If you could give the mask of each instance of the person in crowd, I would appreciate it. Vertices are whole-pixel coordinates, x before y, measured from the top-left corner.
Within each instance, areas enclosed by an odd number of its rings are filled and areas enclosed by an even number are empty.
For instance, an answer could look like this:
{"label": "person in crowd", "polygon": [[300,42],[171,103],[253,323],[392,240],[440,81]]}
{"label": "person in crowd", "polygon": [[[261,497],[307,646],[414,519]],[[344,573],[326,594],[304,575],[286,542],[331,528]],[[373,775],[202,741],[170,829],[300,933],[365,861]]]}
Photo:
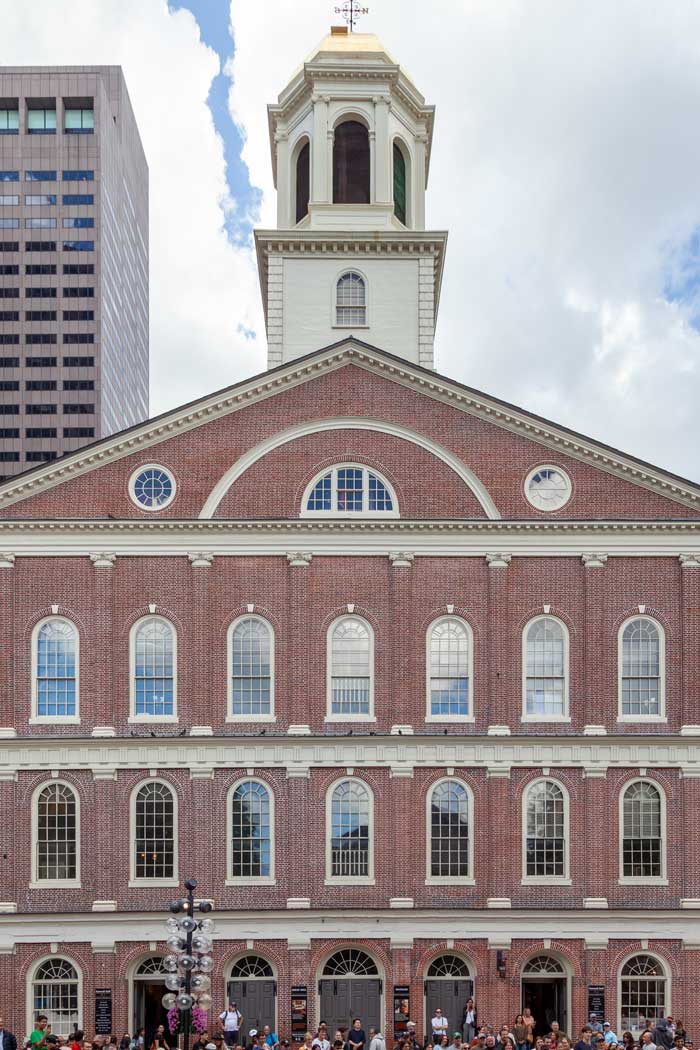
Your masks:
{"label": "person in crowd", "polygon": [[37,1018],[35,1024],[35,1028],[31,1033],[29,1039],[32,1046],[37,1050],[41,1050],[45,1045],[46,1036],[50,1033],[50,1027],[48,1023],[48,1016],[41,1014]]}
{"label": "person in crowd", "polygon": [[17,1043],[16,1036],[12,1032],[5,1028],[4,1017],[0,1013],[0,1047],[4,1050],[17,1050]]}
{"label": "person in crowd", "polygon": [[660,1048],[664,1050],[669,1050],[673,1047],[674,1033],[668,1019],[662,1017],[657,1023],[652,1035],[653,1042]]}
{"label": "person in crowd", "polygon": [[687,1038],[687,1033],[683,1023],[680,1019],[676,1022],[675,1029],[674,1040],[679,1038],[683,1040],[683,1044],[685,1045]]}
{"label": "person in crowd", "polygon": [[206,1050],[207,1045],[211,1042],[208,1030],[204,1029],[198,1036],[196,1040],[192,1043],[191,1050]]}
{"label": "person in crowd", "polygon": [[574,1045],[574,1050],[591,1050],[592,1044],[592,1039],[593,1033],[590,1023],[583,1026],[580,1033],[580,1037]]}
{"label": "person in crowd", "polygon": [[453,1033],[452,1042],[448,1046],[448,1050],[463,1050],[462,1039],[461,1035],[458,1031]]}
{"label": "person in crowd", "polygon": [[84,1032],[81,1030],[75,1030],[70,1037],[69,1050],[82,1050],[82,1046],[84,1039]]}
{"label": "person in crowd", "polygon": [[129,1033],[125,1032],[122,1036],[119,1042],[119,1050],[129,1050],[131,1043],[131,1037]]}
{"label": "person in crowd", "polygon": [[130,1046],[130,1050],[144,1050],[145,1044],[145,1028],[139,1028],[136,1032],[133,1038]]}
{"label": "person in crowd", "polygon": [[534,1045],[534,1030],[536,1026],[536,1018],[532,1015],[529,1005],[523,1008],[522,1014],[524,1022],[528,1029],[528,1042]]}
{"label": "person in crowd", "polygon": [[366,1033],[364,1032],[360,1018],[354,1018],[350,1029],[347,1035],[347,1042],[348,1050],[365,1050],[365,1046],[367,1041]]}
{"label": "person in crowd", "polygon": [[369,1027],[369,1050],[386,1050],[386,1045],[384,1037],[378,1029],[374,1027]]}
{"label": "person in crowd", "polygon": [[439,1044],[441,1037],[447,1034],[449,1026],[448,1019],[444,1016],[440,1007],[435,1008],[435,1014],[431,1021],[433,1044]]}
{"label": "person in crowd", "polygon": [[614,1031],[610,1022],[606,1020],[603,1025],[603,1039],[606,1045],[617,1044],[618,1040],[617,1034]]}
{"label": "person in crowd", "polygon": [[226,1045],[234,1048],[239,1041],[239,1034],[242,1029],[244,1018],[239,1010],[235,1001],[230,1001],[227,1008],[219,1015],[219,1021],[222,1028]]}
{"label": "person in crowd", "polygon": [[471,996],[465,1004],[462,1017],[462,1036],[467,1045],[473,1040],[476,1032],[477,1024],[477,1012],[475,1006],[474,1000]]}
{"label": "person in crowd", "polygon": [[645,1029],[642,1034],[640,1042],[641,1050],[657,1050],[653,1037],[652,1031]]}
{"label": "person in crowd", "polygon": [[307,1031],[304,1036],[303,1041],[300,1045],[300,1050],[305,1047],[305,1050],[311,1050],[312,1043],[313,1037],[311,1032]]}
{"label": "person in crowd", "polygon": [[516,1045],[516,1050],[528,1050],[528,1036],[529,1032],[528,1027],[525,1023],[524,1018],[522,1013],[516,1015],[511,1031],[514,1040]]}
{"label": "person in crowd", "polygon": [[589,1018],[589,1026],[592,1033],[598,1033],[603,1034],[603,1026],[601,1022],[600,1022],[596,1013],[590,1013]]}
{"label": "person in crowd", "polygon": [[418,1043],[416,1035],[416,1023],[408,1019],[406,1026],[406,1032],[404,1038],[404,1050],[418,1050]]}
{"label": "person in crowd", "polygon": [[[279,1046],[279,1039],[276,1033],[273,1032],[270,1026],[266,1024],[263,1028],[263,1038],[265,1046],[273,1049]],[[326,1027],[324,1023],[319,1026],[319,1033],[323,1028],[326,1037],[327,1046],[323,1046],[323,1050],[330,1050],[330,1043],[327,1039]]]}
{"label": "person in crowd", "polygon": [[164,1025],[160,1024],[157,1027],[150,1045],[150,1050],[170,1050],[170,1046],[166,1035]]}
{"label": "person in crowd", "polygon": [[558,1021],[552,1020],[550,1027],[550,1031],[545,1038],[545,1042],[550,1042],[553,1048],[557,1047],[561,1040],[565,1038],[568,1040],[566,1033],[562,1032]]}

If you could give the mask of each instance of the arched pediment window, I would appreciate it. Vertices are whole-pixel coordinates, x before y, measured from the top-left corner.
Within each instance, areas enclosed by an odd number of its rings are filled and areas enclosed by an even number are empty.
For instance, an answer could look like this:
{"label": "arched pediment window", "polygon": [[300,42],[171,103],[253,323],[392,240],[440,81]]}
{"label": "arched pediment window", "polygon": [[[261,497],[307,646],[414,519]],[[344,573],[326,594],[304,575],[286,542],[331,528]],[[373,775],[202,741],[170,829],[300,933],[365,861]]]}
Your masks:
{"label": "arched pediment window", "polygon": [[346,463],[337,465],[317,476],[306,489],[302,501],[302,516],[383,517],[399,517],[398,506],[395,493],[390,483],[377,472],[359,464]]}

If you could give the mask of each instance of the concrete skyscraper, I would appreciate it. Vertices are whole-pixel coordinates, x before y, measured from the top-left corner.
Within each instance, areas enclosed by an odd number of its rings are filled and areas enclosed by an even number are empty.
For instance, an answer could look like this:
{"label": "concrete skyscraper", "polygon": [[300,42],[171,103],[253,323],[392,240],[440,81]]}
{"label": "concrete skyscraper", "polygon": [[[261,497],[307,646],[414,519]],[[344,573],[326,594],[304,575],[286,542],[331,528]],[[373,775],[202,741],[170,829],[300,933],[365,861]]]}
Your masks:
{"label": "concrete skyscraper", "polygon": [[0,477],[8,478],[148,417],[148,166],[120,66],[32,67],[0,67]]}

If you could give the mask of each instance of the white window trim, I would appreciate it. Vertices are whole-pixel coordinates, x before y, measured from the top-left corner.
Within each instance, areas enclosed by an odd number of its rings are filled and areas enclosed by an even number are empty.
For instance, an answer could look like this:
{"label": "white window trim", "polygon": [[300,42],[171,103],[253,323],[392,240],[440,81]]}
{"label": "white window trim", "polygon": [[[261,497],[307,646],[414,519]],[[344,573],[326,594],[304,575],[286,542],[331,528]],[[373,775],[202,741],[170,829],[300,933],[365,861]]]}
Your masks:
{"label": "white window trim", "polygon": [[83,1015],[83,972],[81,967],[71,955],[62,952],[46,953],[34,962],[27,971],[26,984],[26,1032],[34,1031],[33,1000],[33,986],[36,973],[43,964],[50,960],[59,959],[66,962],[73,967],[76,973],[78,990],[77,1003],[77,1009],[79,1022],[78,1027],[84,1026],[85,1019]]}
{"label": "white window trim", "polygon": [[[275,662],[276,658],[275,641],[275,631],[270,621],[259,615],[251,613],[245,613],[236,618],[229,626],[226,637],[227,653],[227,711],[225,719],[226,723],[271,723],[276,721],[277,717],[275,711]],[[260,622],[267,628],[270,640],[270,712],[265,714],[234,714],[233,709],[233,635],[235,630],[240,623],[250,619]]]}
{"label": "white window trim", "polygon": [[[80,723],[80,633],[75,623],[67,617],[59,614],[42,618],[34,627],[31,637],[31,715],[29,721],[29,725],[76,725]],[[74,632],[75,640],[75,715],[38,715],[38,639],[39,633],[43,626],[52,622],[62,622],[68,624]]]}
{"label": "white window trim", "polygon": [[[549,885],[572,886],[572,881],[570,875],[570,800],[568,791],[564,784],[556,778],[551,776],[543,776],[530,781],[523,790],[521,804],[521,885]],[[560,876],[539,876],[527,874],[527,804],[531,790],[541,783],[553,783],[561,790],[563,798],[564,822],[564,874]]]}
{"label": "white window trim", "polygon": [[[177,493],[177,482],[173,471],[159,463],[151,462],[141,464],[134,470],[129,479],[128,486],[128,493],[132,502],[138,509],[147,513],[158,513],[170,506],[176,497]],[[162,503],[156,507],[148,507],[143,504],[136,498],[135,491],[135,482],[139,475],[144,471],[151,469],[159,470],[167,474],[171,482],[172,488],[171,495]]]}
{"label": "white window trim", "polygon": [[[354,776],[342,776],[333,781],[326,792],[326,828],[325,832],[326,850],[326,860],[325,885],[342,885],[346,886],[375,885],[374,856],[374,839],[375,831],[374,808],[374,793],[371,787],[366,781]],[[338,786],[347,782],[355,782],[361,785],[368,793],[368,825],[369,851],[368,876],[332,876],[332,805],[333,793]]]}
{"label": "white window trim", "polygon": [[[75,786],[65,779],[52,779],[43,782],[36,787],[32,795],[31,804],[31,880],[29,884],[29,889],[71,888],[81,888],[81,815],[80,796]],[[72,793],[75,801],[76,813],[76,877],[69,879],[40,879],[38,875],[38,803],[40,795],[47,788],[55,785],[66,786]]]}
{"label": "white window trim", "polygon": [[[374,632],[372,626],[366,618],[354,613],[345,613],[332,621],[327,631],[326,658],[326,706],[325,723],[373,723],[377,721],[375,713],[374,682],[375,676],[375,655]],[[332,681],[333,675],[332,646],[333,634],[337,626],[342,622],[349,619],[356,619],[361,621],[366,627],[369,633],[369,713],[362,714],[332,713]]]}
{"label": "white window trim", "polygon": [[289,198],[288,202],[289,212],[289,228],[301,228],[309,216],[309,211],[300,221],[296,222],[297,176],[297,168],[299,156],[305,145],[309,144],[309,178],[310,204],[313,176],[313,146],[310,133],[306,130],[302,130],[289,150],[290,161],[289,166]]}
{"label": "white window trim", "polygon": [[[473,653],[474,647],[473,632],[470,624],[460,616],[454,615],[445,615],[437,618],[431,622],[426,631],[425,651],[426,657],[426,711],[425,722],[450,724],[455,723],[474,723],[475,715],[473,667]],[[468,663],[467,667],[468,685],[469,713],[465,715],[432,715],[431,710],[431,640],[433,629],[445,622],[455,622],[465,629],[467,635]]]}
{"label": "white window trim", "polygon": [[[129,724],[158,724],[177,723],[179,718],[178,713],[178,661],[178,644],[177,629],[174,623],[163,615],[154,613],[142,616],[132,625],[129,636]],[[137,714],[135,710],[136,700],[135,678],[136,666],[136,636],[141,626],[150,621],[158,621],[167,625],[172,632],[173,648],[173,713],[168,715],[152,715],[145,713]]]}
{"label": "white window trim", "polygon": [[[351,520],[400,518],[396,493],[392,485],[378,470],[363,463],[355,462],[341,462],[325,468],[317,474],[305,488],[301,503],[300,518],[338,518]],[[373,511],[365,510],[360,511],[318,510],[309,510],[307,506],[309,498],[317,483],[329,473],[331,473],[331,499],[335,503],[337,494],[337,470],[346,468],[363,470],[363,505],[367,507],[369,499],[369,473],[373,474],[384,485],[392,500],[392,510]]]}
{"label": "white window trim", "polygon": [[[474,813],[474,804],[473,793],[469,785],[459,777],[447,776],[440,779],[432,784],[426,794],[426,885],[475,885],[473,856],[474,852],[474,829],[473,825]],[[468,815],[468,856],[469,876],[437,876],[431,875],[431,807],[433,794],[436,789],[444,783],[456,784],[465,789],[467,797]]]}
{"label": "white window trim", "polygon": [[[619,628],[618,635],[617,655],[618,663],[618,688],[617,723],[667,723],[665,682],[666,674],[666,646],[665,631],[660,621],[651,615],[637,613],[626,618]],[[639,620],[647,620],[654,624],[659,634],[659,713],[647,715],[624,714],[622,710],[623,650],[623,635],[626,628],[632,623]]]}
{"label": "white window trim", "polygon": [[[331,328],[343,331],[370,329],[370,309],[369,282],[364,271],[357,267],[345,267],[337,272],[332,282],[331,319]],[[337,296],[338,284],[343,277],[354,273],[363,280],[365,291],[365,324],[339,324],[337,318]],[[339,206],[347,209],[348,205],[339,205]],[[360,207],[366,208],[367,204]]]}
{"label": "white window trim", "polygon": [[[230,886],[257,885],[276,885],[275,862],[276,837],[275,818],[275,797],[271,785],[259,777],[251,776],[246,776],[238,779],[229,789],[226,796],[227,832],[226,844],[227,852],[227,860],[225,885]],[[232,855],[233,821],[232,806],[234,793],[239,786],[246,783],[255,783],[260,785],[268,792],[270,827],[270,875],[255,877],[234,877],[233,872]]]}
{"label": "white window trim", "polygon": [[[406,220],[405,224],[401,223],[401,228],[409,230],[413,228],[413,208],[412,189],[413,157],[409,145],[400,134],[394,134],[391,139],[392,153],[391,175],[392,183],[392,209],[395,205],[393,193],[394,187],[394,178],[393,147],[395,143],[402,153],[405,165],[406,187]],[[392,215],[399,224],[400,221],[393,210]]]}
{"label": "white window trim", "polygon": [[[531,618],[525,625],[522,632],[521,655],[521,723],[571,723],[570,706],[570,639],[568,627],[560,617],[552,614],[541,614]],[[527,714],[527,638],[530,628],[536,623],[543,620],[554,620],[562,627],[564,638],[564,710],[562,714],[556,715]]]}
{"label": "white window trim", "polygon": [[[147,887],[174,887],[180,885],[179,872],[179,801],[178,794],[173,785],[163,778],[146,777],[139,781],[132,790],[130,797],[130,804],[129,852],[130,856],[128,888]],[[139,878],[136,875],[136,801],[138,793],[145,785],[162,784],[170,791],[173,799],[174,875],[165,879]]]}
{"label": "white window trim", "polygon": [[[618,885],[668,885],[666,848],[667,850],[667,825],[666,821],[667,797],[664,789],[658,782],[648,777],[637,777],[625,783],[619,792],[618,805],[618,853],[619,857],[618,880]],[[660,801],[661,860],[661,876],[643,877],[623,876],[624,799],[627,791],[636,783],[645,783],[651,785],[658,792]]]}
{"label": "white window trim", "polygon": [[617,1002],[618,1006],[617,1015],[618,1032],[622,1026],[622,972],[625,965],[632,959],[641,955],[648,956],[654,959],[662,968],[665,982],[665,1016],[672,1015],[672,973],[670,965],[655,951],[646,950],[641,948],[637,948],[627,953],[621,961],[617,969]]}
{"label": "white window trim", "polygon": [[[546,514],[552,514],[562,509],[570,502],[573,492],[573,488],[570,476],[564,468],[558,465],[551,463],[543,463],[536,466],[529,470],[523,484],[523,488],[525,497],[530,506],[541,513]],[[545,470],[555,471],[563,477],[567,485],[567,494],[565,500],[560,504],[551,508],[541,506],[531,498],[529,490],[530,483],[535,474]]]}

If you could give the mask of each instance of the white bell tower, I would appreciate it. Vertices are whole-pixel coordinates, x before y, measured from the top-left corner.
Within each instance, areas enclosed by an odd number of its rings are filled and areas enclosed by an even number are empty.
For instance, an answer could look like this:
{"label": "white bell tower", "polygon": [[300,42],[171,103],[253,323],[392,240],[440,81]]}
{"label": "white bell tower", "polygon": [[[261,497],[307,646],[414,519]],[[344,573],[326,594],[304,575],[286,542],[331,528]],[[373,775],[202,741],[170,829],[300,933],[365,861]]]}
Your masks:
{"label": "white bell tower", "polygon": [[414,363],[433,369],[434,335],[447,232],[425,230],[425,198],[435,112],[374,35],[349,33],[346,27],[335,27],[297,72],[268,112],[273,171],[277,193],[277,229],[254,232],[268,338],[269,369],[351,335]]}

